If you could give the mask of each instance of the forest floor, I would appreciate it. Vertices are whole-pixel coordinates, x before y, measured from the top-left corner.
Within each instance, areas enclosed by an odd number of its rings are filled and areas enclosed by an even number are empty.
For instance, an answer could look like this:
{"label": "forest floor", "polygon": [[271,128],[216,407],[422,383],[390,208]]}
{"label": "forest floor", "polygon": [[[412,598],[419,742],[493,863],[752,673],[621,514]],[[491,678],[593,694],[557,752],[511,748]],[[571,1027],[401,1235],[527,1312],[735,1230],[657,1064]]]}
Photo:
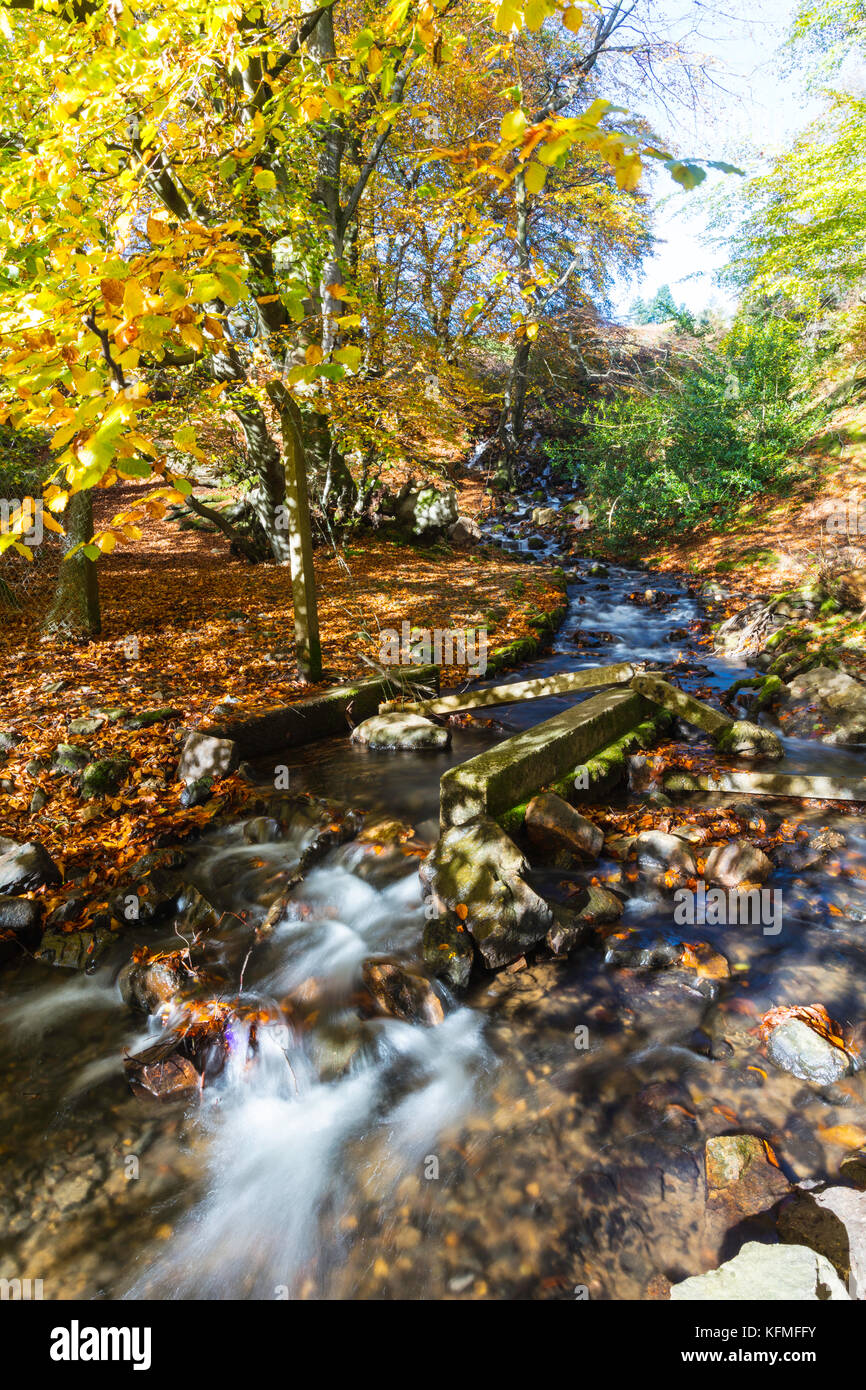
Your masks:
{"label": "forest floor", "polygon": [[[56,551],[38,556],[19,613],[4,613],[2,627],[4,688],[0,744],[14,742],[0,758],[0,834],[17,842],[40,841],[69,877],[109,887],[127,865],[167,833],[181,837],[241,804],[250,790],[236,775],[222,780],[206,805],[184,808],[175,774],[182,740],[222,702],[230,699],[233,714],[301,700],[341,681],[377,674],[381,630],[402,625],[442,630],[486,626],[490,650],[534,633],[539,620],[562,602],[562,589],[548,569],[513,561],[497,552],[405,545],[381,531],[347,543],[340,558],[323,546],[314,552],[325,679],[315,686],[298,678],[293,653],[294,636],[289,571],[275,565],[253,566],[229,554],[227,542],[215,533],[181,530],[169,519],[149,523],[141,541],[104,557],[98,564],[103,628],[100,638],[88,643],[62,642],[38,630],[60,558]],[[74,777],[56,775],[48,766],[59,743],[83,745],[91,756],[130,759],[129,773],[115,795],[82,802]],[[96,525],[134,499],[135,483],[98,495]],[[173,710],[172,717],[144,729],[129,728],[127,716],[163,707]],[[127,714],[80,733],[75,722],[121,706]],[[461,502],[479,512],[481,488],[472,484]],[[464,681],[466,670],[444,668],[443,687]],[[48,895],[50,907],[62,898],[66,887]]]}

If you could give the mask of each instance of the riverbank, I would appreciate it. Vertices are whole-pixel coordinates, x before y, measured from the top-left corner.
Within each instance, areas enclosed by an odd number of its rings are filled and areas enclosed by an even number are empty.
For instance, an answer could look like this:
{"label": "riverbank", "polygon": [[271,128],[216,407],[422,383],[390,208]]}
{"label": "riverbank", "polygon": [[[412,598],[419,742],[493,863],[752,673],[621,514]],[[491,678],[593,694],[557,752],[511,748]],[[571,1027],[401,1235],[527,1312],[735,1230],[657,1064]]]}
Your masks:
{"label": "riverbank", "polygon": [[[231,717],[308,698],[348,680],[375,675],[381,667],[380,632],[403,626],[443,630],[486,628],[491,669],[526,659],[558,620],[564,601],[562,581],[551,569],[522,563],[491,549],[407,546],[373,532],[347,544],[340,557],[321,547],[315,554],[326,680],[312,686],[298,679],[294,664],[291,598],[287,571],[269,564],[253,568],[230,555],[221,537],[179,530],[166,520],[154,523],[139,543],[100,561],[103,628],[100,638],[81,645],[42,637],[37,626],[54,567],[41,563],[22,612],[3,614],[4,697],[0,741],[0,836],[18,843],[39,841],[57,865],[64,882],[35,889],[28,895],[47,914],[60,908],[71,892],[87,886],[90,899],[102,900],[131,863],[166,838],[182,839],[243,808],[251,787],[237,774],[222,779],[198,805],[186,805],[184,785],[176,777],[180,746],[191,729],[229,712]],[[81,778],[88,763],[112,764],[108,782],[89,796]],[[444,666],[443,688],[466,681],[466,668]],[[103,507],[116,508],[122,499],[106,497]]]}

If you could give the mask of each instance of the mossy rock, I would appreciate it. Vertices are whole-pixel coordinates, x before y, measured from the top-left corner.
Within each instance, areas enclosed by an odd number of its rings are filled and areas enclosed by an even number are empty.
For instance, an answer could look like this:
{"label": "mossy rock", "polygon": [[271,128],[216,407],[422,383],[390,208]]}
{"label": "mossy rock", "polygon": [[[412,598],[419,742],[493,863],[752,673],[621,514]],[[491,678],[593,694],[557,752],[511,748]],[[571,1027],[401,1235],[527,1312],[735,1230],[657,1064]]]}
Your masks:
{"label": "mossy rock", "polygon": [[426,922],[422,942],[423,961],[426,969],[456,990],[462,990],[468,985],[474,959],[474,949],[472,938],[452,912]]}
{"label": "mossy rock", "polygon": [[739,720],[720,733],[715,740],[716,751],[724,755],[746,758],[758,761],[779,761],[783,756],[783,748],[778,736],[771,730],[747,721]]}
{"label": "mossy rock", "polygon": [[81,776],[80,793],[82,799],[87,800],[116,793],[131,767],[129,759],[121,758],[104,758],[88,763]]}
{"label": "mossy rock", "polygon": [[142,711],[128,718],[125,722],[127,728],[135,730],[147,728],[182,716],[182,711],[173,707],[163,707]]}
{"label": "mossy rock", "polygon": [[52,759],[51,766],[52,771],[57,773],[68,774],[79,772],[91,761],[91,755],[88,750],[73,744],[62,743],[57,745]]}

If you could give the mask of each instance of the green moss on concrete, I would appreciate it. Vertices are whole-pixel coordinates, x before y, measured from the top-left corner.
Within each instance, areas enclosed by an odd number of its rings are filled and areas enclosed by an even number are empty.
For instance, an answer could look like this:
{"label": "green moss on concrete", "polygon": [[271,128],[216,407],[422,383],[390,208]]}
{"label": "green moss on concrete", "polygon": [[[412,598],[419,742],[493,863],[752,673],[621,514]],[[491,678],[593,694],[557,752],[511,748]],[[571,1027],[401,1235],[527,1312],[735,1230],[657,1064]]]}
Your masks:
{"label": "green moss on concrete", "polygon": [[[566,800],[589,799],[615,785],[625,775],[627,754],[638,748],[644,749],[652,746],[672,722],[673,716],[664,710],[657,715],[642,721],[624,735],[604,747],[586,762],[572,769],[569,774],[539,789],[552,791]],[[495,817],[499,824],[513,839],[523,828],[528,800]],[[587,775],[588,788],[581,792],[575,791],[574,782],[585,771]]]}

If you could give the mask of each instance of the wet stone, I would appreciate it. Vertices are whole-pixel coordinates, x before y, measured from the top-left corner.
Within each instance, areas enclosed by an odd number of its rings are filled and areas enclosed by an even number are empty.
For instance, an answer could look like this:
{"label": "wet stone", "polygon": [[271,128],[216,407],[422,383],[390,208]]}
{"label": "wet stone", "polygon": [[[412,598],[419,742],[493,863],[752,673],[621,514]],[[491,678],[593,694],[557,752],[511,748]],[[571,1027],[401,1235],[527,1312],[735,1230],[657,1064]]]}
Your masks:
{"label": "wet stone", "polygon": [[29,892],[45,885],[59,884],[61,880],[60,871],[42,844],[36,841],[31,841],[6,850],[0,857],[0,894],[14,895]]}
{"label": "wet stone", "polygon": [[801,1079],[823,1085],[829,1085],[848,1074],[850,1067],[850,1060],[847,1054],[800,1020],[792,1019],[778,1025],[770,1034],[766,1045],[767,1055],[780,1068]]}

